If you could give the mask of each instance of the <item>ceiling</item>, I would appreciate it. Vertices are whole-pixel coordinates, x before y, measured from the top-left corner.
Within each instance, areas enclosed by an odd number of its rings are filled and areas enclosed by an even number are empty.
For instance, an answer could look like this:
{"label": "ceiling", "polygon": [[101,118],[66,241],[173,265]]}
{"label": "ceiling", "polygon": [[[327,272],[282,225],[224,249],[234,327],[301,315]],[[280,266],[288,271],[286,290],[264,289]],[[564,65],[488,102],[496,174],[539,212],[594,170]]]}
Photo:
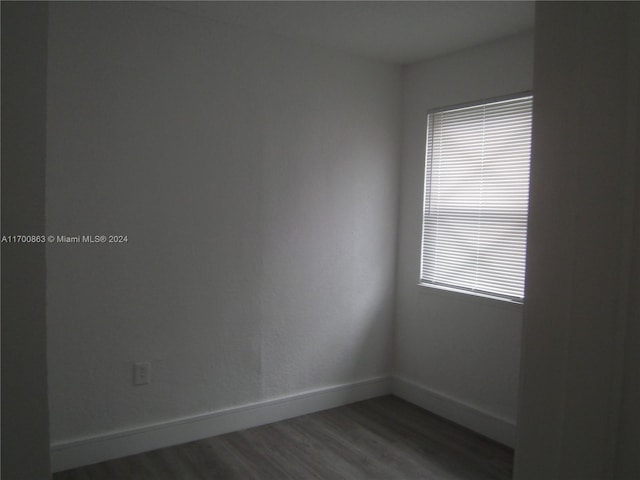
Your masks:
{"label": "ceiling", "polygon": [[396,1],[231,1],[161,2],[156,5],[208,18],[218,23],[240,26],[253,30],[333,48],[365,57],[401,64],[409,63],[441,55],[533,29],[534,19],[534,2],[526,1]]}

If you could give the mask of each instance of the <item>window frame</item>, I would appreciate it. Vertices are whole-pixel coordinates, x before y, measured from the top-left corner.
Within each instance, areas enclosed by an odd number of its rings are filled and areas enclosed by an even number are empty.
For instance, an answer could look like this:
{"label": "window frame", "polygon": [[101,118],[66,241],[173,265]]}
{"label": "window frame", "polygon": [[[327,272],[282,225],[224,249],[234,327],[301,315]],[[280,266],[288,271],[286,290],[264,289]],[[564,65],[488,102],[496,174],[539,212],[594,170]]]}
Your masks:
{"label": "window frame", "polygon": [[532,89],[511,94],[488,98],[429,109],[426,114],[427,122],[425,133],[424,167],[421,227],[420,256],[420,262],[418,286],[468,296],[509,304],[522,305],[524,301],[526,276],[526,249],[530,201],[528,193],[525,223],[525,250],[523,259],[525,267],[523,279],[523,289],[521,297],[452,285],[424,280],[425,264],[425,239],[427,231],[426,224],[428,204],[431,200],[431,189],[427,186],[431,179],[432,163],[429,158],[429,148],[431,129],[432,115],[444,112],[458,110],[471,107],[476,107],[514,100],[531,98],[531,133],[529,147],[530,151],[529,160],[529,179],[528,192],[530,192],[530,178],[533,137],[533,121],[534,95]]}

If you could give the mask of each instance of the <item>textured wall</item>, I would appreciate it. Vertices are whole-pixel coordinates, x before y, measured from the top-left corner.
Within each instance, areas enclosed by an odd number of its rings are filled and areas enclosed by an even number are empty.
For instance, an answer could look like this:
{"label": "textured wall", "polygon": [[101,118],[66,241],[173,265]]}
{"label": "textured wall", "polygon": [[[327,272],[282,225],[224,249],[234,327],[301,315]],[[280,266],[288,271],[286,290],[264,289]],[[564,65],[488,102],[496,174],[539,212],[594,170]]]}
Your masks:
{"label": "textured wall", "polygon": [[[127,234],[125,245],[53,244],[48,247],[48,304],[51,425],[53,442],[130,427],[390,373],[397,178],[399,72],[396,68],[237,29],[149,4],[91,3],[51,3],[49,36],[47,233],[57,235]],[[132,362],[152,361],[152,384],[136,388],[131,385]]]}
{"label": "textured wall", "polygon": [[397,283],[397,328],[395,346],[395,373],[428,389],[511,423],[515,423],[521,332],[521,308],[516,305],[417,286],[419,277],[426,124],[429,109],[526,91],[532,88],[533,35],[527,34],[444,57],[408,66],[403,70],[403,121],[401,187]]}

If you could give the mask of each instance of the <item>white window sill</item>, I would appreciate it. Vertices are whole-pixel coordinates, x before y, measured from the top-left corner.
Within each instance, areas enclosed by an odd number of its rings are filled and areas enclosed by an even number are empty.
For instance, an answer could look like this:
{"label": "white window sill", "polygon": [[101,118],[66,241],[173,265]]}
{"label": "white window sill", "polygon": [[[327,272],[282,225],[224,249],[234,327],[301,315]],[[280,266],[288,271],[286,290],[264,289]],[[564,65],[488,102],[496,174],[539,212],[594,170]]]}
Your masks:
{"label": "white window sill", "polygon": [[482,293],[458,289],[450,287],[420,283],[417,285],[423,293],[435,294],[441,296],[447,297],[454,300],[464,302],[473,302],[494,307],[505,308],[513,310],[521,311],[524,303],[514,300],[497,297]]}

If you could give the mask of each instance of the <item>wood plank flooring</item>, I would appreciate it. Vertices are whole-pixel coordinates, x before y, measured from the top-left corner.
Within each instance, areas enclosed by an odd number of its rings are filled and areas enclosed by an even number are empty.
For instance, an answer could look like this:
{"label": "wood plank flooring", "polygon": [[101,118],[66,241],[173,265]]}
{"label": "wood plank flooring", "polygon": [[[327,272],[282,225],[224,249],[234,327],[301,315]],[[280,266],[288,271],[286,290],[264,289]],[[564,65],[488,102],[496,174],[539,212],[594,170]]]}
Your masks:
{"label": "wood plank flooring", "polygon": [[429,479],[438,480],[506,480],[512,477],[513,450],[478,435],[393,396],[385,396],[267,425],[54,474],[53,480],[286,480],[366,480],[370,479],[399,480]]}

